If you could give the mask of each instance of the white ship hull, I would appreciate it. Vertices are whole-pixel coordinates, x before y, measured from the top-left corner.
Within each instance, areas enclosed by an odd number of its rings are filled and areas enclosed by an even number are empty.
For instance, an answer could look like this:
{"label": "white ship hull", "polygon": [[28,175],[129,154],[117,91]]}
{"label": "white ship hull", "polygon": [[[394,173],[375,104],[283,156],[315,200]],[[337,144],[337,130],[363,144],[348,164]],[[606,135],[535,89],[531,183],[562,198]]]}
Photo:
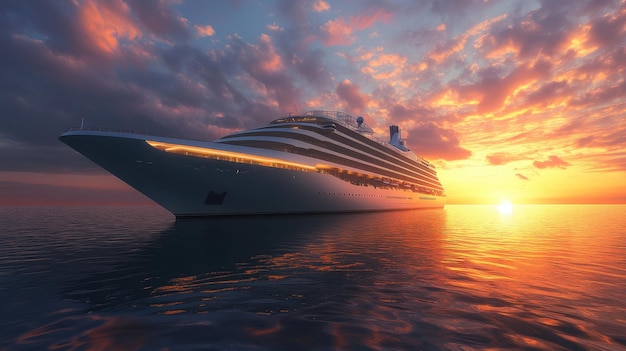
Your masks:
{"label": "white ship hull", "polygon": [[[177,139],[147,136],[129,133],[82,130],[72,130],[61,135],[60,140],[142,193],[178,217],[195,216],[343,212],[396,210],[441,207],[445,204],[445,196],[416,192],[409,189],[390,189],[383,187],[356,185],[329,174],[313,171],[306,171],[227,161],[169,152],[151,146],[147,141],[188,145],[216,150],[227,149],[252,155],[256,152],[253,148],[239,147],[217,143],[188,141]],[[315,159],[297,155],[280,155],[285,159],[315,168]],[[260,157],[272,156],[261,152]]]}

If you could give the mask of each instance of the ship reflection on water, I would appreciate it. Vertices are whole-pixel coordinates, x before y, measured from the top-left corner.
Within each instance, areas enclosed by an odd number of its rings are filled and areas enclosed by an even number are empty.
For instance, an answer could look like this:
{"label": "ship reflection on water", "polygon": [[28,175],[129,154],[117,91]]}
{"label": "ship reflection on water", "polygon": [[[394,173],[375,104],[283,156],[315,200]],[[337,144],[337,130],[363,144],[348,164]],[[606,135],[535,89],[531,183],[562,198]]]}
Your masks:
{"label": "ship reflection on water", "polygon": [[[9,314],[16,336],[2,343],[19,349],[46,346],[61,348],[136,349],[294,350],[365,349],[453,349],[491,347],[505,349],[585,349],[626,347],[621,328],[626,318],[623,292],[626,288],[626,249],[617,214],[601,209],[519,206],[511,214],[501,215],[486,206],[448,206],[444,209],[335,215],[210,218],[146,225],[111,220],[123,212],[109,214],[107,228],[90,228],[81,244],[68,242],[60,232],[56,250],[70,256],[82,251],[83,268],[59,264],[56,271],[28,272],[30,276],[44,275],[61,283],[57,290],[41,290],[39,298],[49,301],[54,308],[38,318],[20,324],[18,311]],[[603,240],[596,240],[599,231],[582,219],[582,213],[605,221]],[[137,216],[148,220],[157,213]]]}

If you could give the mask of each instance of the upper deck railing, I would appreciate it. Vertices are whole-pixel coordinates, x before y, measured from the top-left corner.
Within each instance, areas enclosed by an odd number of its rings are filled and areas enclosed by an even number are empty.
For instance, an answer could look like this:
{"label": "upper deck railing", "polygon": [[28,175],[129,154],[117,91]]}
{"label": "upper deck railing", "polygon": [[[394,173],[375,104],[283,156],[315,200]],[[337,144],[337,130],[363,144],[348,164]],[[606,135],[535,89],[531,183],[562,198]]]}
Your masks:
{"label": "upper deck railing", "polygon": [[[309,111],[302,114],[305,116],[314,116],[330,118],[338,121],[346,125],[354,128],[358,128],[359,126],[357,119],[358,118],[344,112],[339,111],[317,110]],[[371,127],[367,123],[363,122],[361,124],[361,129],[371,131]]]}

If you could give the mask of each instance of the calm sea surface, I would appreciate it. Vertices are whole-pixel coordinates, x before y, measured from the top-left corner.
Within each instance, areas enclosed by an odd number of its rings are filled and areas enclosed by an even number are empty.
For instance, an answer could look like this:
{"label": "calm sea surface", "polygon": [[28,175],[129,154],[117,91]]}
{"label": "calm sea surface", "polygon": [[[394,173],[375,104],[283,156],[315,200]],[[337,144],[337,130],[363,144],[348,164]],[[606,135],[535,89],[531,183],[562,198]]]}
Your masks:
{"label": "calm sea surface", "polygon": [[0,350],[465,350],[489,349],[496,350],[626,350],[626,205],[537,205],[515,206],[511,214],[501,214],[494,206],[450,205],[444,209],[360,214],[216,218],[178,221],[159,207],[42,207],[0,208]]}

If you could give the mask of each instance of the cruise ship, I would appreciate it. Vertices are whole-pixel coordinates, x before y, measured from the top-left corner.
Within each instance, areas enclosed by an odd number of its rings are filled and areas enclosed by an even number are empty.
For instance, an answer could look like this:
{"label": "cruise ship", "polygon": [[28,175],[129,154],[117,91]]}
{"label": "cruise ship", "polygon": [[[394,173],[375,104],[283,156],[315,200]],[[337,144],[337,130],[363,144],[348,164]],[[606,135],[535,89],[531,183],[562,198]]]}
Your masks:
{"label": "cruise ship", "polygon": [[60,140],[178,217],[230,215],[317,213],[375,211],[444,207],[446,197],[434,166],[408,149],[398,126],[390,126],[389,142],[377,139],[372,129],[362,118],[336,111],[312,111],[301,114],[285,116],[258,128],[233,133],[212,142],[149,135],[138,133],[86,128],[70,128],[60,136]]}

